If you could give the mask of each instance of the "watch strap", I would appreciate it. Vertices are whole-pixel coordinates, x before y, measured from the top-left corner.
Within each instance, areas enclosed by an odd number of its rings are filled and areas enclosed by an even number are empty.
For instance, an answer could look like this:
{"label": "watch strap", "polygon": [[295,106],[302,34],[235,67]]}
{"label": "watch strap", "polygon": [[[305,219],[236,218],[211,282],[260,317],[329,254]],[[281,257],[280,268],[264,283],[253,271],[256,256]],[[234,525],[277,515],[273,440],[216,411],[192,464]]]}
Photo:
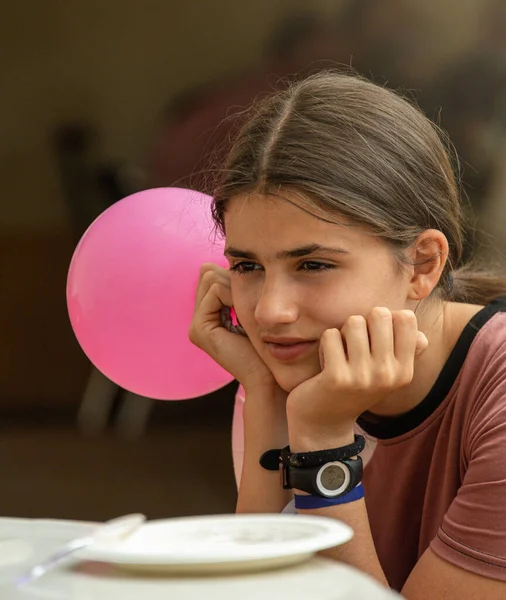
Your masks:
{"label": "watch strap", "polygon": [[272,449],[264,452],[260,458],[259,462],[262,467],[267,470],[274,471],[278,471],[280,467],[281,459],[281,449]]}
{"label": "watch strap", "polygon": [[297,453],[291,453],[289,445],[281,449],[275,449],[269,450],[263,453],[259,460],[260,464],[265,470],[278,471],[281,462],[289,465],[293,467],[303,468],[315,466],[320,466],[326,463],[345,459],[356,456],[362,452],[365,447],[365,440],[364,436],[355,434],[353,443],[337,448],[318,451]]}
{"label": "watch strap", "polygon": [[282,449],[280,455],[283,462],[288,464],[293,467],[303,468],[322,465],[329,462],[339,461],[345,459],[356,456],[362,452],[365,447],[365,438],[361,435],[355,434],[354,441],[348,445],[336,448],[310,452],[292,453],[289,446]]}

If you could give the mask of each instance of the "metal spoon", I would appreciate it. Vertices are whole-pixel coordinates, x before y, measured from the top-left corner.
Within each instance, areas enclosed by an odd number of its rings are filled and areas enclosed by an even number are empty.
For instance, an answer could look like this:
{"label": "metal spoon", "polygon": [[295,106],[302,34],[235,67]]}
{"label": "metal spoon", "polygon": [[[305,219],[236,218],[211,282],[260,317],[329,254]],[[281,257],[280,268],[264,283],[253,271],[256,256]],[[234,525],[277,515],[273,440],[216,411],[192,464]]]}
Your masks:
{"label": "metal spoon", "polygon": [[125,538],[140,526],[147,519],[144,515],[136,513],[116,518],[108,521],[98,526],[92,534],[88,536],[72,540],[60,548],[46,559],[34,566],[15,580],[16,586],[23,586],[34,581],[58,564],[72,553],[87,546],[96,541],[101,541],[114,542]]}

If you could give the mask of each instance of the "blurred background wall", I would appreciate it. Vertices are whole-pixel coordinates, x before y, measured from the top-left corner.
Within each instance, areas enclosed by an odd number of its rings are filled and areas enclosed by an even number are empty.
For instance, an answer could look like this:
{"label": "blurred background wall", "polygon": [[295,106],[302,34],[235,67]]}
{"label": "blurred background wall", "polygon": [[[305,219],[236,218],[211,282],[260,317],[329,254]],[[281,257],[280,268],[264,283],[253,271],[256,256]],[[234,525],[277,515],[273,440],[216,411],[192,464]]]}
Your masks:
{"label": "blurred background wall", "polygon": [[[429,115],[451,132],[464,163],[464,180],[475,218],[482,231],[483,256],[500,258],[506,214],[504,206],[506,17],[503,3],[492,0],[259,0],[255,2],[222,0],[145,0],[141,3],[134,0],[28,0],[23,3],[5,2],[0,21],[0,286],[0,514],[101,518],[127,510],[143,510],[152,516],[233,510],[235,491],[230,458],[230,424],[234,387],[208,398],[182,403],[149,403],[134,440],[120,438],[108,428],[118,409],[117,397],[108,409],[103,429],[91,438],[78,429],[77,416],[92,370],[72,334],[65,306],[65,278],[73,249],[85,227],[108,205],[134,190],[156,185],[189,184],[191,172],[202,168],[205,151],[212,149],[215,129],[232,108],[246,104],[259,93],[273,88],[278,77],[343,63],[384,84],[407,91]],[[201,473],[198,455],[212,445],[223,473],[216,479],[208,475],[210,499],[188,501],[196,487],[194,474]],[[171,500],[175,482],[167,465],[180,449],[185,458],[177,476],[188,483],[181,501]],[[90,502],[85,491],[101,494],[101,500]]]}
{"label": "blurred background wall", "polygon": [[[14,409],[35,404],[74,405],[89,369],[69,330],[64,303],[65,274],[75,241],[71,227],[72,199],[66,198],[55,149],[54,135],[63,124],[88,123],[97,139],[90,162],[101,160],[142,166],[162,112],[172,96],[194,83],[208,81],[259,62],[263,40],[283,13],[297,5],[291,0],[273,0],[251,3],[222,0],[183,2],[151,0],[141,4],[135,0],[85,1],[34,0],[23,3],[6,3],[0,23],[1,52],[0,57],[1,92],[0,97],[0,179],[3,187],[0,220],[1,297],[0,316],[3,334],[0,339],[0,401]],[[90,205],[96,204],[97,189],[88,190]]]}

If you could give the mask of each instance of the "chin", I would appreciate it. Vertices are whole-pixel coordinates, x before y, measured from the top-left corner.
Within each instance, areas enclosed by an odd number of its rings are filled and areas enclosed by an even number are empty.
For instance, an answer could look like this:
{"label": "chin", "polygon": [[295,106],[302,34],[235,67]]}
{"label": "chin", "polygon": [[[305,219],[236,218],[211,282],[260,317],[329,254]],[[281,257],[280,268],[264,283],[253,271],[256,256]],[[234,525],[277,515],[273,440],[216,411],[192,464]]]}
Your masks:
{"label": "chin", "polygon": [[276,381],[281,388],[288,393],[294,390],[298,386],[304,382],[316,376],[319,371],[311,368],[298,367],[294,366],[288,367],[272,369],[272,372]]}

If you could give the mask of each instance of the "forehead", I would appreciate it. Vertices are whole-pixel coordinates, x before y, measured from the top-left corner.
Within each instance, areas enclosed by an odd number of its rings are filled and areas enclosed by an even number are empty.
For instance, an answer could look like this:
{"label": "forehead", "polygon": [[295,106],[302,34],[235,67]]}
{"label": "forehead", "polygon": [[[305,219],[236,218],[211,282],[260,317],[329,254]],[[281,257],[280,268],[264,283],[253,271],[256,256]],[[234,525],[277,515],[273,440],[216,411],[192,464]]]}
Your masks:
{"label": "forehead", "polygon": [[337,214],[335,218],[338,223],[328,222],[310,213],[299,205],[301,203],[285,194],[286,199],[272,195],[247,194],[232,198],[228,204],[225,217],[226,244],[260,252],[264,248],[277,248],[284,249],[288,246],[318,243],[328,245],[337,243],[342,246],[362,246],[368,242],[378,241],[363,228],[352,224],[349,220]]}

